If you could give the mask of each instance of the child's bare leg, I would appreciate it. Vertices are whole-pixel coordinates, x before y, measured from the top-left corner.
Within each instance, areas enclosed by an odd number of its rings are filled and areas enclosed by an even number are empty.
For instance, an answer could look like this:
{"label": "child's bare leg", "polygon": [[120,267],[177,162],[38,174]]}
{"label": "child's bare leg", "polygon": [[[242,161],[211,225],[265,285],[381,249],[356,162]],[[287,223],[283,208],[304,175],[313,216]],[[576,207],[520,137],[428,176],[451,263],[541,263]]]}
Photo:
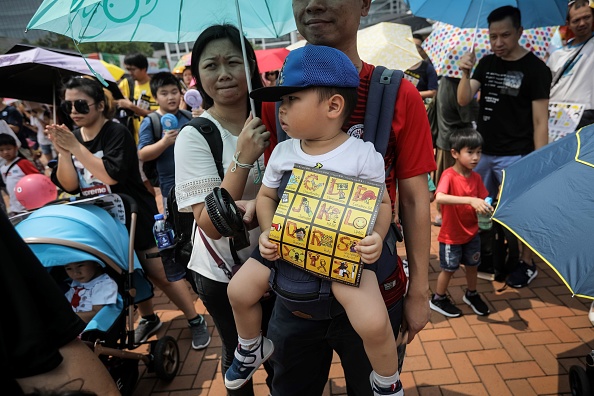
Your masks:
{"label": "child's bare leg", "polygon": [[[438,276],[435,293],[439,295],[439,296],[443,296],[446,295],[447,289],[450,281],[454,273],[455,272],[451,272],[442,270]],[[476,287],[476,282],[475,285]]]}
{"label": "child's bare leg", "polygon": [[467,285],[468,290],[472,291],[476,291],[477,287],[477,278],[478,266],[465,266],[466,277]]}
{"label": "child's bare leg", "polygon": [[259,302],[260,298],[265,294],[269,287],[268,282],[270,274],[270,269],[251,257],[245,262],[237,273],[232,278],[227,289],[230,303],[232,307],[238,334],[242,339],[252,339],[256,338],[260,335],[262,318],[261,306]]}
{"label": "child's bare leg", "polygon": [[374,272],[367,270],[363,270],[359,289],[333,281],[332,291],[337,299],[345,309],[350,322],[357,333],[362,339],[366,353],[375,372],[383,377],[390,377],[398,371],[398,362],[396,348],[396,342],[384,301],[379,290],[377,278]]}

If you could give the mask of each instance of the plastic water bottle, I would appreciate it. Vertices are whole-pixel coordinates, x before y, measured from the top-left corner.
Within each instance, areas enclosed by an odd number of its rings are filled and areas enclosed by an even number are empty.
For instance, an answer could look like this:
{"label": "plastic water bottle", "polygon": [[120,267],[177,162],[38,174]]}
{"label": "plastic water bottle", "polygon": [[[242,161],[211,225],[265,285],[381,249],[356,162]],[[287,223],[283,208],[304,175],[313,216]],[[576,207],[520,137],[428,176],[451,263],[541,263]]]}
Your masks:
{"label": "plastic water bottle", "polygon": [[172,248],[175,244],[175,237],[174,232],[172,228],[169,223],[165,220],[163,214],[154,215],[155,223],[153,228],[153,232],[157,247],[161,250]]}
{"label": "plastic water bottle", "polygon": [[178,121],[175,115],[168,113],[161,117],[161,124],[163,132],[164,133],[171,130],[176,130],[178,127]]}
{"label": "plastic water bottle", "polygon": [[[484,215],[480,213],[477,213],[478,223],[479,229],[482,230],[489,231],[492,227],[492,221],[491,214],[487,215]],[[491,197],[486,197],[485,202],[489,205],[491,205],[493,201]]]}

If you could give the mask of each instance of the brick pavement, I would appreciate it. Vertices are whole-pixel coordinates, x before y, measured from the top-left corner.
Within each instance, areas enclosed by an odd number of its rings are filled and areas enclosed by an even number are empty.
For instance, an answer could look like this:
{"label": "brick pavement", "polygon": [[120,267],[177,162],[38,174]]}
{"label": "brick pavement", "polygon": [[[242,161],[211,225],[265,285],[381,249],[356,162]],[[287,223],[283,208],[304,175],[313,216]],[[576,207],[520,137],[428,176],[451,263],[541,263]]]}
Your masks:
{"label": "brick pavement", "polygon": [[[594,330],[587,317],[589,301],[573,298],[552,269],[541,262],[538,276],[528,288],[500,290],[504,284],[479,280],[478,289],[491,308],[492,313],[487,317],[478,317],[462,300],[465,281],[463,272],[458,271],[452,280],[449,291],[455,301],[464,313],[463,317],[450,319],[432,311],[430,323],[408,347],[401,379],[407,396],[460,395],[521,395],[570,395],[568,375],[570,366],[578,364],[584,367],[586,354],[594,348]],[[183,316],[159,291],[155,300],[155,309],[165,323],[156,336],[167,334],[178,338],[182,363],[179,374],[171,383],[163,383],[141,366],[141,376],[135,395],[140,396],[225,396],[220,369],[220,341],[210,316],[205,315],[213,336],[210,346],[205,351],[193,351],[190,346],[190,334]],[[346,395],[344,375],[337,356],[335,356],[324,396]],[[434,286],[439,271],[437,235],[440,229],[432,226],[432,240],[430,274],[430,286]],[[254,376],[257,396],[268,395],[264,372],[261,368]],[[196,300],[198,312],[207,313],[201,301]],[[404,247],[399,247],[400,254],[404,256]]]}

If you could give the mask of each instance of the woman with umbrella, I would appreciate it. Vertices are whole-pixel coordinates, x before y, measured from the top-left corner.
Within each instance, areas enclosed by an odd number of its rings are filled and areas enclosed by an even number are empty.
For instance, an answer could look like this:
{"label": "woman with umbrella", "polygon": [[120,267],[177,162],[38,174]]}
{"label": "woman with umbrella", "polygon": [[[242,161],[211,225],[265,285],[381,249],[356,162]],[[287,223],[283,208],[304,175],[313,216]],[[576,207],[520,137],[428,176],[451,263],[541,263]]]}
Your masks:
{"label": "woman with umbrella", "polygon": [[[261,103],[256,104],[256,114],[250,115],[249,93],[244,60],[241,49],[241,40],[244,40],[251,83],[254,89],[263,86],[253,49],[247,40],[239,34],[238,29],[230,25],[215,25],[206,29],[198,38],[193,47],[191,69],[203,101],[204,112],[201,116],[211,121],[217,129],[214,133],[220,133],[222,141],[222,162],[225,177],[221,180],[208,144],[202,135],[193,126],[186,126],[178,135],[175,147],[176,195],[180,211],[193,212],[198,228],[195,235],[192,255],[188,266],[195,281],[199,295],[214,321],[222,341],[222,369],[223,375],[232,362],[238,336],[232,311],[227,294],[227,288],[235,262],[243,263],[258,244],[259,230],[250,230],[250,247],[236,252],[231,250],[228,238],[222,237],[215,227],[205,208],[205,197],[216,187],[225,188],[244,212],[244,221],[256,225],[255,210],[255,199],[260,186],[261,173],[263,169],[263,153],[268,144],[270,134],[258,119]],[[245,387],[228,394],[239,395],[254,395],[252,385],[250,381]],[[273,300],[264,302],[264,323],[267,323]]]}

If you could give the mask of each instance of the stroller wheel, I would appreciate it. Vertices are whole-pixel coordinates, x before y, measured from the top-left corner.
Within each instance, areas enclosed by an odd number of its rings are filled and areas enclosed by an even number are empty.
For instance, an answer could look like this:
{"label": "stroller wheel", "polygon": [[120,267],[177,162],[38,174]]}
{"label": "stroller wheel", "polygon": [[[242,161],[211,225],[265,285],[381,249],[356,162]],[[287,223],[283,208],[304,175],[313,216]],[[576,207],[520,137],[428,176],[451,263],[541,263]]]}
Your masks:
{"label": "stroller wheel", "polygon": [[576,366],[571,366],[569,373],[570,387],[572,396],[587,396],[591,395],[591,389],[589,381],[586,372],[582,367]]}
{"label": "stroller wheel", "polygon": [[165,336],[157,341],[153,350],[154,362],[154,369],[157,376],[159,378],[166,381],[171,381],[177,374],[179,367],[180,359],[178,346],[176,340],[170,336]]}

